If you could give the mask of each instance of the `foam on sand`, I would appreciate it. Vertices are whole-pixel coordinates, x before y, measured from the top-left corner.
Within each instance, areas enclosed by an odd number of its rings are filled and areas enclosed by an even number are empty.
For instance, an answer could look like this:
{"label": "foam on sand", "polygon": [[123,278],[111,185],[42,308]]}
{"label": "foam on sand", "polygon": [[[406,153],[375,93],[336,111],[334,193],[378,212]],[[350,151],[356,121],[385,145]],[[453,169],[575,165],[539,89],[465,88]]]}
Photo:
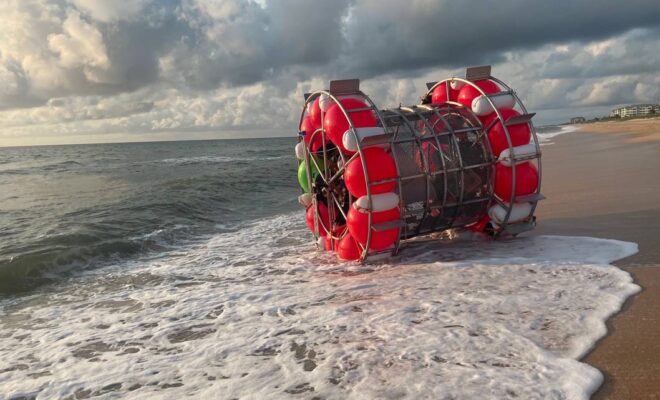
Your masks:
{"label": "foam on sand", "polygon": [[236,232],[217,235],[197,247],[89,273],[52,288],[51,292],[0,303],[0,380],[5,396],[36,395],[40,400],[75,395],[102,395],[106,398],[296,398],[466,398],[586,399],[603,380],[598,370],[577,360],[606,332],[605,319],[620,308],[624,300],[639,289],[626,272],[607,264],[637,251],[635,243],[576,237],[539,236],[491,243],[472,239],[416,245],[395,262],[364,266],[337,263],[334,256],[314,251],[302,215],[295,213],[257,222]]}

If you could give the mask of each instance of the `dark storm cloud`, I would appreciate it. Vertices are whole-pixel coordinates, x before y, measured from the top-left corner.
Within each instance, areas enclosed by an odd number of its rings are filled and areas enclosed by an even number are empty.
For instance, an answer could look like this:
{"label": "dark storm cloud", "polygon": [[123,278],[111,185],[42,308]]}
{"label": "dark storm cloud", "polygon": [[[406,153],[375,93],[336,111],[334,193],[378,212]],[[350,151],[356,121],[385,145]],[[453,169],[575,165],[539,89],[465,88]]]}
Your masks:
{"label": "dark storm cloud", "polygon": [[142,11],[139,19],[121,20],[113,23],[99,24],[105,39],[109,58],[111,62],[113,78],[118,82],[121,90],[134,90],[140,87],[156,82],[159,78],[159,59],[170,51],[174,44],[181,40],[195,36],[197,32],[175,14],[180,2],[168,0],[147,5]]}
{"label": "dark storm cloud", "polygon": [[575,55],[581,50],[576,48],[568,52],[551,54],[543,65],[538,65],[536,75],[548,78],[591,78],[618,75],[626,75],[656,73],[660,70],[660,57],[658,45],[660,41],[660,27],[649,29],[638,29],[630,32],[617,43],[615,51],[602,52],[601,54],[593,54],[588,57]]}
{"label": "dark storm cloud", "polygon": [[356,4],[351,13],[352,18],[346,29],[348,45],[343,57],[347,70],[363,76],[371,76],[393,71],[442,66],[453,67],[484,63],[494,63],[502,59],[502,53],[509,50],[531,48],[550,43],[573,41],[585,41],[608,37],[635,28],[660,26],[660,2],[653,0],[634,0],[630,1],[600,0],[576,1],[570,0],[548,1],[512,0],[500,1],[414,1],[410,2],[365,0]]}
{"label": "dark storm cloud", "polygon": [[204,7],[187,7],[183,17],[194,33],[178,43],[174,50],[174,62],[184,81],[195,88],[244,85],[275,77],[284,69],[292,67],[313,67],[331,64],[340,53],[343,44],[342,29],[342,17],[347,11],[348,2],[344,0],[313,2],[305,0],[271,0],[262,8],[255,3],[237,3],[235,9],[216,12]]}

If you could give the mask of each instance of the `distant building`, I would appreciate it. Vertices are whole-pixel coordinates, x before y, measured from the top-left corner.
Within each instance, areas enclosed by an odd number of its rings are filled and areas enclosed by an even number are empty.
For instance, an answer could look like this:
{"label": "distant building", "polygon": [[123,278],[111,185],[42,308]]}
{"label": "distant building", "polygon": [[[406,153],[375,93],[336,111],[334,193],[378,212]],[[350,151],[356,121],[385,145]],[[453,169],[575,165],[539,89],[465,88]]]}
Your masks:
{"label": "distant building", "polygon": [[660,104],[638,104],[636,105],[631,105],[617,108],[612,110],[609,115],[611,117],[621,117],[619,118],[634,117],[645,116],[651,114],[660,114]]}
{"label": "distant building", "polygon": [[575,118],[571,118],[570,123],[573,124],[585,123],[586,121],[587,120],[583,117],[573,117]]}

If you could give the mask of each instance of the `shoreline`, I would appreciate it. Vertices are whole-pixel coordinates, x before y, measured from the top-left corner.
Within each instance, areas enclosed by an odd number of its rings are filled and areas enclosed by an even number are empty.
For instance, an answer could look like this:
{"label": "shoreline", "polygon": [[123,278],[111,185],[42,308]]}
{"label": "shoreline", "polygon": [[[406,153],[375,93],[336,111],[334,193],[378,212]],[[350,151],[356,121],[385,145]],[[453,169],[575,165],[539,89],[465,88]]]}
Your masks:
{"label": "shoreline", "polygon": [[[656,177],[660,169],[660,149],[655,143],[660,137],[660,117],[652,120],[640,120],[647,123],[647,131],[639,132],[639,120],[576,125],[577,130],[553,138],[553,144],[543,147],[543,178],[542,191],[548,198],[539,204],[538,212],[539,224],[535,234],[555,234],[607,238],[636,242],[640,248],[638,253],[613,264],[632,275],[634,282],[643,289],[625,301],[620,311],[606,320],[607,332],[581,360],[599,369],[606,379],[594,395],[593,399],[649,398],[660,391],[660,332],[656,329],[660,322],[660,280],[660,249],[657,244],[660,233],[660,180]],[[612,131],[612,126],[623,128],[619,132]]]}
{"label": "shoreline", "polygon": [[658,117],[633,119],[622,121],[610,121],[596,122],[572,125],[577,131],[585,133],[604,134],[624,135],[627,143],[647,143],[651,142],[655,143],[660,142],[660,116]]}

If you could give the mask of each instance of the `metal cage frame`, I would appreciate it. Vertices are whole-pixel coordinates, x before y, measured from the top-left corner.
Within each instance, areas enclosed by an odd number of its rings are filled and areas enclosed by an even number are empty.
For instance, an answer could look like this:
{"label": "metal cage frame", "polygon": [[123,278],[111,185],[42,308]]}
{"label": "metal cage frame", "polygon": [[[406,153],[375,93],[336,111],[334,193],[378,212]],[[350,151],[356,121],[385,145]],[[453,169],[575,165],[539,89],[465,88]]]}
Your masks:
{"label": "metal cage frame", "polygon": [[[463,201],[466,170],[479,167],[490,167],[487,198],[481,198],[474,202],[487,202],[486,211],[495,203],[506,209],[506,217],[494,228],[493,235],[496,239],[504,234],[515,235],[533,229],[535,225],[535,212],[538,202],[544,198],[541,192],[542,171],[540,143],[529,113],[515,91],[503,82],[492,76],[490,66],[467,68],[465,78],[452,77],[441,81],[427,83],[427,90],[419,105],[380,110],[367,94],[360,91],[358,79],[331,81],[329,90],[320,90],[306,94],[299,121],[300,126],[310,105],[320,96],[324,95],[339,107],[347,121],[358,150],[349,157],[336,147],[341,161],[337,171],[330,172],[328,160],[329,152],[323,109],[321,116],[321,127],[312,132],[308,141],[311,146],[317,136],[321,134],[323,163],[323,169],[319,166],[308,145],[303,146],[308,186],[313,194],[313,167],[318,171],[321,178],[329,188],[342,176],[347,165],[356,158],[360,157],[365,180],[368,203],[372,205],[372,186],[392,181],[396,182],[401,219],[373,225],[373,207],[368,207],[368,231],[365,245],[357,243],[361,251],[360,261],[364,262],[371,256],[384,253],[398,254],[403,240],[453,228],[459,209],[469,203]],[[427,198],[425,203],[424,214],[430,211],[432,207],[445,208],[450,205],[458,208],[448,226],[424,232],[408,232],[406,220],[407,205],[403,201],[403,180],[425,177]],[[430,103],[431,94],[440,84],[445,84],[449,100],[451,81],[471,86],[486,98],[497,116],[488,126],[484,126],[470,108],[453,101],[437,104]],[[488,134],[497,122],[501,123],[508,144],[512,173],[511,197],[507,203],[496,196],[494,188],[496,164],[499,160],[493,154]],[[371,182],[369,178],[363,149],[379,144],[389,144],[395,164],[397,177],[391,179]],[[332,190],[328,190],[327,205],[331,226],[326,226],[319,216],[316,196],[311,196],[314,209],[314,234],[317,240],[321,237],[319,228],[323,228],[329,238],[332,249],[336,249],[336,243],[349,233],[346,226],[342,232],[336,232],[334,224],[337,211],[347,220],[347,216]],[[483,137],[490,157],[486,162],[476,165],[464,166],[458,143],[457,134],[471,132]],[[395,144],[414,142],[419,146],[423,167],[420,175],[402,177]],[[538,173],[538,184],[535,193],[523,196],[516,196],[516,165],[527,161],[535,163]],[[508,126],[527,123],[536,150],[535,154],[518,157],[514,154],[512,141]],[[379,127],[383,127],[383,134],[360,139],[351,117],[351,113],[370,110],[374,113]],[[372,231],[381,231],[400,227],[400,232],[393,246],[384,250],[370,251]],[[441,155],[442,170],[430,172],[421,144],[425,140],[435,140]],[[521,115],[505,120],[492,98],[511,94],[515,102],[514,107],[521,111]],[[459,162],[459,169],[447,169],[443,150],[438,137],[447,135],[457,151]],[[444,179],[444,197],[441,203],[432,205],[429,201],[430,177],[443,173]],[[460,172],[460,198],[453,204],[447,204],[447,175],[451,172]],[[527,217],[517,222],[509,222],[515,203],[532,203],[531,209]],[[493,80],[503,89],[499,93],[487,94],[473,82],[484,79]],[[362,108],[346,109],[339,99],[347,96],[359,96],[368,106]],[[447,120],[446,113],[458,113],[471,127],[456,131]],[[434,115],[443,124],[446,131],[435,133],[426,115]],[[412,122],[422,120],[432,137],[421,137]],[[403,125],[413,134],[411,138],[397,139],[398,131],[394,128]],[[347,192],[349,207],[353,206],[355,197]],[[387,121],[394,118],[402,119],[399,126]],[[306,132],[299,132],[298,139],[304,143]],[[461,227],[469,227],[472,223]]]}

